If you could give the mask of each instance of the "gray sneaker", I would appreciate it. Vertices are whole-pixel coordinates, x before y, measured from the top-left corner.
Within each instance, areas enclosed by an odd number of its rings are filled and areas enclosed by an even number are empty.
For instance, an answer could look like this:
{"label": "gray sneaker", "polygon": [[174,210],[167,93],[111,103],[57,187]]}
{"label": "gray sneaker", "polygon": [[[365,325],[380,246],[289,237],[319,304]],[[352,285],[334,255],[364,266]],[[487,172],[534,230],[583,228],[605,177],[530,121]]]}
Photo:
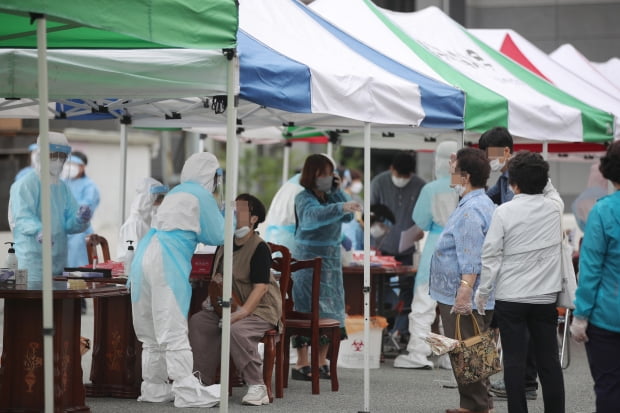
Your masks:
{"label": "gray sneaker", "polygon": [[249,385],[248,391],[242,400],[242,404],[255,406],[268,405],[269,403],[269,399],[265,385]]}
{"label": "gray sneaker", "polygon": [[536,400],[537,398],[537,390],[535,389],[527,390],[526,388],[526,399],[529,400]]}

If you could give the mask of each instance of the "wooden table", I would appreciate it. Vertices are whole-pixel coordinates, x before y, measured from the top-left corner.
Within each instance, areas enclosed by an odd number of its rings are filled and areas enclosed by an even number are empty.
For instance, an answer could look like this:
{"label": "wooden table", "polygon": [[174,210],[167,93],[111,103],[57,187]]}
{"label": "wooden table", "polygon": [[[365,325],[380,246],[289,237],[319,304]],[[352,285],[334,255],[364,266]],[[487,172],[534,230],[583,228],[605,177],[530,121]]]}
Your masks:
{"label": "wooden table", "polygon": [[[413,266],[400,266],[394,267],[370,266],[370,316],[382,314],[385,279],[390,277],[399,275],[414,276],[417,272],[417,268]],[[354,266],[343,266],[343,283],[345,291],[345,306],[348,315],[363,315],[364,311],[363,281],[364,277],[364,267],[356,265]],[[376,307],[377,303],[379,307],[379,311],[377,314]]]}
{"label": "wooden table", "polygon": [[[44,407],[44,384],[42,318],[42,286],[40,282],[32,282],[25,286],[17,286],[13,284],[0,284],[0,298],[4,298],[4,325],[3,348],[0,369],[0,409],[4,412],[13,412],[42,411]],[[85,403],[85,393],[82,377],[80,346],[81,308],[80,298],[115,298],[128,294],[126,287],[121,285],[87,282],[83,288],[70,289],[66,281],[53,281],[54,355],[54,404],[56,412],[90,412],[89,408]]]}

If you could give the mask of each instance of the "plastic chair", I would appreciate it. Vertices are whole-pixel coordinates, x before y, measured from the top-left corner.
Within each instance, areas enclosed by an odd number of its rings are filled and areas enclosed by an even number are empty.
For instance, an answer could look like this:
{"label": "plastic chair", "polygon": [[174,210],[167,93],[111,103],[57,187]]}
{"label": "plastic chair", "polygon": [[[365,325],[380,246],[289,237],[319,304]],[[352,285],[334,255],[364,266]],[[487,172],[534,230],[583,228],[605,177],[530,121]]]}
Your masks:
{"label": "plastic chair", "polygon": [[337,376],[337,363],[341,337],[340,322],[334,319],[319,318],[319,304],[321,269],[322,258],[318,257],[310,260],[292,260],[290,268],[292,274],[296,271],[308,268],[313,270],[312,281],[311,311],[306,313],[294,310],[294,303],[292,297],[292,290],[293,282],[292,275],[288,286],[285,307],[285,339],[282,344],[284,351],[284,362],[287,367],[284,373],[284,387],[288,387],[288,368],[290,357],[290,339],[292,335],[300,335],[310,337],[312,349],[311,356],[311,370],[312,394],[319,394],[319,339],[321,335],[326,335],[330,340],[330,363],[331,391],[338,391],[339,386]]}
{"label": "plastic chair", "polygon": [[[103,237],[94,233],[93,234],[87,235],[85,239],[87,253],[90,265],[92,265],[95,259],[97,259],[97,263],[101,263],[106,262],[111,260],[110,255],[109,246],[107,240]],[[101,250],[101,254],[100,256],[98,252],[97,246],[99,246]],[[104,258],[101,261],[101,256]]]}

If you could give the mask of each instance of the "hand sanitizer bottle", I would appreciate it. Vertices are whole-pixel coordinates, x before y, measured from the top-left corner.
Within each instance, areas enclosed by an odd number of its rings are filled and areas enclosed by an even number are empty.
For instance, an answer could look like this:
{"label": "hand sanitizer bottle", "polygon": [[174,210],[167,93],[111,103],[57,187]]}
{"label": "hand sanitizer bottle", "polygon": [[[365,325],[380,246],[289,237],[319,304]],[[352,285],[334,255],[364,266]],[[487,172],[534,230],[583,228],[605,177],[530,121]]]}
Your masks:
{"label": "hand sanitizer bottle", "polygon": [[132,240],[126,240],[129,244],[127,253],[125,257],[124,264],[124,274],[128,276],[130,272],[130,269],[134,255],[134,246],[132,245],[134,241]]}
{"label": "hand sanitizer bottle", "polygon": [[13,246],[14,246],[14,242],[5,242],[5,244],[10,244],[10,246],[8,250],[8,253],[5,264],[6,268],[16,271],[18,267],[18,263]]}

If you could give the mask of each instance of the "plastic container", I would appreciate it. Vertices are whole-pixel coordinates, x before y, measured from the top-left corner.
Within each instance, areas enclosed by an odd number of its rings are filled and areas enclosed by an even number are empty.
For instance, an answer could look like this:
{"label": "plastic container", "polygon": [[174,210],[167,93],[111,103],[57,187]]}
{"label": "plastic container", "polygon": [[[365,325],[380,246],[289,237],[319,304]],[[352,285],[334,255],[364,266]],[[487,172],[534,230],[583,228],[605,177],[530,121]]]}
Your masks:
{"label": "plastic container", "polygon": [[345,327],[349,338],[341,341],[338,358],[338,367],[364,369],[364,352],[367,347],[369,348],[369,368],[375,369],[380,367],[381,349],[383,330],[388,324],[385,317],[375,316],[370,318],[370,338],[368,344],[364,340],[364,321],[363,316],[348,316],[345,320]]}
{"label": "plastic container", "polygon": [[134,254],[134,246],[132,245],[134,241],[130,240],[125,241],[129,244],[128,249],[123,262],[124,264],[124,271],[125,275],[129,275],[131,266],[133,260]]}

